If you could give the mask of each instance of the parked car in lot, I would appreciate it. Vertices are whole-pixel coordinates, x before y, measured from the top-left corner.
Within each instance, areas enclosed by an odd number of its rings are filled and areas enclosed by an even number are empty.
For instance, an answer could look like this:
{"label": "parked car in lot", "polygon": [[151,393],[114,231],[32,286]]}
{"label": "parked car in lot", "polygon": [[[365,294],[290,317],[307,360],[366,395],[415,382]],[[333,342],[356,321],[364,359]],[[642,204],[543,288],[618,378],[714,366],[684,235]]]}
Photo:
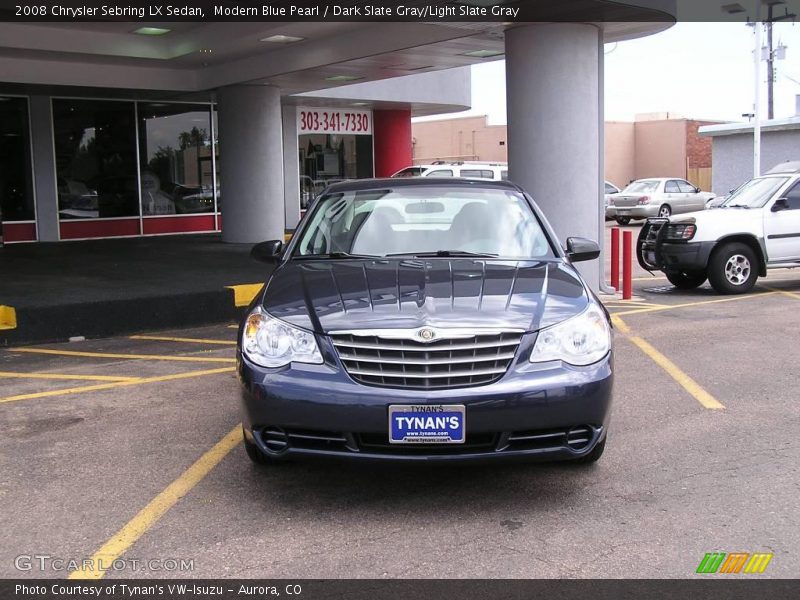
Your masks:
{"label": "parked car in lot", "polygon": [[616,186],[608,181],[604,181],[604,188],[605,212],[605,220],[607,221],[615,219],[616,215],[615,209],[613,205],[613,196],[619,193],[620,189]]}
{"label": "parked car in lot", "polygon": [[538,207],[522,189],[508,182],[410,178],[350,181],[330,186],[305,215],[288,246],[277,240],[255,245],[253,256],[276,265],[261,294],[253,301],[239,330],[237,359],[242,388],[244,441],[248,455],[256,464],[298,455],[400,461],[451,461],[517,458],[594,462],[605,448],[613,381],[612,342],[608,315],[571,263],[598,258],[600,248],[594,241],[568,237],[564,251]]}
{"label": "parked car in lot", "polygon": [[692,213],[678,217],[648,219],[640,233],[637,244],[637,255],[640,265],[647,270],[661,270],[675,286],[685,289],[697,287],[708,280],[717,292],[725,294],[743,293],[752,289],[758,277],[766,275],[769,268],[800,268],[800,161],[780,164],[763,176],[753,179],[736,189],[721,206],[714,210]]}
{"label": "parked car in lot", "polygon": [[392,175],[393,178],[416,177],[455,177],[497,180],[506,180],[508,176],[508,167],[506,163],[496,162],[478,162],[470,161],[450,162],[438,161],[430,164],[411,166],[405,168]]}
{"label": "parked car in lot", "polygon": [[695,211],[704,209],[707,201],[715,196],[709,192],[704,192],[684,179],[670,178],[650,178],[635,181],[630,184],[621,192],[613,197],[614,215],[619,224],[626,225],[632,220],[658,216],[664,218],[671,215]]}

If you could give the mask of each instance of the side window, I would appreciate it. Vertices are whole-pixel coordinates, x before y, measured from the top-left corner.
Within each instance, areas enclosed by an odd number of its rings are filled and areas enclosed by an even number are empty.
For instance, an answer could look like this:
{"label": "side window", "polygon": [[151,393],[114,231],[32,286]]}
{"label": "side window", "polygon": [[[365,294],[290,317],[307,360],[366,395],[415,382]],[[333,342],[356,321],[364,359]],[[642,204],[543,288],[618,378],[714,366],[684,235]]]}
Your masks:
{"label": "side window", "polygon": [[508,170],[502,170],[501,173],[501,179],[505,181],[506,180],[508,180]]}
{"label": "side window", "polygon": [[665,185],[665,193],[681,193],[681,191],[676,180],[668,180]]}
{"label": "side window", "polygon": [[480,178],[484,177],[484,171],[479,170],[475,169],[462,169],[460,173],[460,177],[471,178]]}
{"label": "side window", "polygon": [[607,183],[605,185],[605,194],[613,194],[617,192],[616,188],[615,187]]}
{"label": "side window", "polygon": [[429,172],[426,176],[431,177],[453,177],[453,170],[449,169],[440,169],[433,171]]}
{"label": "side window", "polygon": [[491,170],[482,170],[481,173],[481,177],[487,179],[494,179],[494,172]]}
{"label": "side window", "polygon": [[677,180],[678,186],[681,192],[686,193],[695,193],[696,188],[688,182],[683,180]]}
{"label": "side window", "polygon": [[800,210],[800,181],[798,181],[793,187],[789,189],[787,193],[783,196],[787,198],[789,205],[789,210]]}

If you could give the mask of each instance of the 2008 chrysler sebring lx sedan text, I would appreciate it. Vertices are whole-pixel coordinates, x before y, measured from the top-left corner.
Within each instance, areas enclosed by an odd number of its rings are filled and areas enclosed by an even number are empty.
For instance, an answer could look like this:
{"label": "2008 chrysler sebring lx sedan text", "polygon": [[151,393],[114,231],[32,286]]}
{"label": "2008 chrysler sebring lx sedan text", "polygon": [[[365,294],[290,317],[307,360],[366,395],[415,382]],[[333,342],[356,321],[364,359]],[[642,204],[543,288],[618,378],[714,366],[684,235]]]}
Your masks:
{"label": "2008 chrysler sebring lx sedan text", "polygon": [[279,240],[254,246],[253,256],[277,263],[263,290],[252,303],[239,331],[238,370],[243,385],[244,439],[248,454],[257,464],[292,456],[331,456],[355,459],[406,461],[489,460],[507,458],[598,460],[605,446],[613,381],[611,330],[607,313],[570,263],[598,257],[597,243],[579,238],[568,238],[565,253],[532,198],[510,182],[425,178],[353,181],[331,185],[314,203],[286,248]]}

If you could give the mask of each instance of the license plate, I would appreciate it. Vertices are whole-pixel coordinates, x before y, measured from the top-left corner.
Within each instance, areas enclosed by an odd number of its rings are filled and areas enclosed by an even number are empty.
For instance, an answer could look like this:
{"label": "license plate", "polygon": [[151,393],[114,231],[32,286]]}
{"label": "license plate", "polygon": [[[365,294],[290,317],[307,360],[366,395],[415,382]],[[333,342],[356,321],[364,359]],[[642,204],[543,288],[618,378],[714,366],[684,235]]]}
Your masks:
{"label": "license plate", "polygon": [[404,444],[412,443],[449,444],[465,443],[465,405],[389,405],[389,443]]}

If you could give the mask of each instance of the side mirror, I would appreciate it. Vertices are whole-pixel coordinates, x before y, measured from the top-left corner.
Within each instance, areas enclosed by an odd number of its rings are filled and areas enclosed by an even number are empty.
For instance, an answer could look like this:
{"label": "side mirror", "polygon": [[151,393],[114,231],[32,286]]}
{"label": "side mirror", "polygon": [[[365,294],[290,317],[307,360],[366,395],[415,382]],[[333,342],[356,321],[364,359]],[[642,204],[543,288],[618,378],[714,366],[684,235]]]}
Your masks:
{"label": "side mirror", "polygon": [[789,203],[788,198],[783,197],[776,199],[771,209],[772,212],[777,212],[789,209]]}
{"label": "side mirror", "polygon": [[283,241],[279,240],[272,240],[259,243],[253,246],[250,253],[252,258],[261,262],[269,263],[273,263],[277,262],[283,249]]}
{"label": "side mirror", "polygon": [[702,193],[702,190],[699,188],[695,188],[695,193]]}
{"label": "side mirror", "polygon": [[599,257],[600,253],[600,248],[597,242],[588,239],[577,237],[571,237],[567,239],[567,245],[566,254],[570,261],[577,262],[593,260]]}

